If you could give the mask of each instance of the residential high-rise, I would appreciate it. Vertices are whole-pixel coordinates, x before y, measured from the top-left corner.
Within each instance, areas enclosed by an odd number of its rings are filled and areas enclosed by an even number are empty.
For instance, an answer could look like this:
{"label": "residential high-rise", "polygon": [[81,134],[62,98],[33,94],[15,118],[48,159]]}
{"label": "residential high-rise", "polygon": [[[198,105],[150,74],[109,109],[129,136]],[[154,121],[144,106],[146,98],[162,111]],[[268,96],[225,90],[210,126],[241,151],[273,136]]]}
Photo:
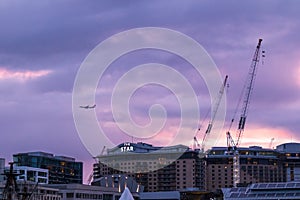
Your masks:
{"label": "residential high-rise", "polygon": [[49,169],[49,184],[56,184],[77,183],[82,184],[83,180],[83,163],[81,162],[75,161],[75,158],[68,157],[62,156],[56,156],[52,154],[43,152],[29,152],[25,153],[21,153],[13,155],[13,159],[14,163],[18,166],[25,166],[44,169]]}

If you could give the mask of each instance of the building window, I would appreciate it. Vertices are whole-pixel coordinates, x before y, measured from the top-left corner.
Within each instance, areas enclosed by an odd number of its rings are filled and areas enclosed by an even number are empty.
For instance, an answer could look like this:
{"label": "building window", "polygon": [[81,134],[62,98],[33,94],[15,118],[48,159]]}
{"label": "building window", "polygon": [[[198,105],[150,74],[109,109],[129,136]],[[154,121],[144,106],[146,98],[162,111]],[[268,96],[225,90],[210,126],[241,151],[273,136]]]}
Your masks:
{"label": "building window", "polygon": [[[74,198],[74,193],[66,193],[66,198]],[[76,196],[77,196],[77,195],[76,194]]]}
{"label": "building window", "polygon": [[45,172],[38,172],[38,176],[47,177],[47,173]]}

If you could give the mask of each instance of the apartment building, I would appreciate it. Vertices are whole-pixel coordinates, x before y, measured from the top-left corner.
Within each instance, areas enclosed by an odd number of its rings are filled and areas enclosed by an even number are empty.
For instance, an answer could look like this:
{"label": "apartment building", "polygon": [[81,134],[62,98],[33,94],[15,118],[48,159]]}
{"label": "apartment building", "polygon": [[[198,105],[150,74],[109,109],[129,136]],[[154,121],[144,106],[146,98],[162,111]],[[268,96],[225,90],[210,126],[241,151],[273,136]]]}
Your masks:
{"label": "apartment building", "polygon": [[[248,148],[237,148],[240,156],[240,186],[245,186],[252,183],[276,182],[280,182],[284,181],[283,168],[282,161],[280,158],[280,153],[272,149],[265,149],[261,147],[256,146],[252,146]],[[233,155],[228,154],[228,147],[213,147],[210,151],[206,157],[206,190],[211,191],[215,191],[222,188],[228,188],[233,187]]]}

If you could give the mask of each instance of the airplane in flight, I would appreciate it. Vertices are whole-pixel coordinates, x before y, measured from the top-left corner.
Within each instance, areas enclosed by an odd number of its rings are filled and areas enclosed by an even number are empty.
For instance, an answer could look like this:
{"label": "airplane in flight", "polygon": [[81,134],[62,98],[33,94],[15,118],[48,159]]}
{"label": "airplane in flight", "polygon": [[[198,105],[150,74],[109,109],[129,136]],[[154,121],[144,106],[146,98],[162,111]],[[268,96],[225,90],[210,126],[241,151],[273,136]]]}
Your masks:
{"label": "airplane in flight", "polygon": [[96,104],[95,104],[91,106],[90,105],[82,106],[78,106],[81,108],[88,109],[92,109],[96,107]]}

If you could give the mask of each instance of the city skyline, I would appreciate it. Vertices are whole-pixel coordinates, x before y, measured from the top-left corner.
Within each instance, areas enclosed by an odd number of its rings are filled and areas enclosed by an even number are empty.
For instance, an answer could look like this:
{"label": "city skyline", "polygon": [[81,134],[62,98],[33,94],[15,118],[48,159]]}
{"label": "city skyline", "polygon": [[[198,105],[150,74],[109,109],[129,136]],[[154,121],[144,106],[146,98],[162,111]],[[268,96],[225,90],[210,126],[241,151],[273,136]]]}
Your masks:
{"label": "city skyline", "polygon": [[[134,28],[143,27],[160,27],[179,31],[191,37],[204,47],[220,71],[222,77],[229,76],[229,87],[227,91],[227,105],[226,122],[230,121],[249,68],[258,39],[263,38],[262,47],[266,52],[263,65],[259,65],[248,117],[241,146],[260,145],[267,147],[273,137],[273,146],[287,142],[299,142],[300,122],[300,96],[299,92],[300,86],[300,40],[297,34],[300,30],[299,13],[297,9],[300,3],[296,1],[229,1],[225,2],[209,1],[175,1],[171,4],[167,2],[157,1],[148,2],[144,1],[105,1],[97,2],[73,1],[71,6],[68,1],[40,2],[22,2],[0,1],[0,19],[1,23],[0,42],[0,78],[1,104],[0,121],[2,138],[0,142],[1,150],[0,157],[6,158],[7,162],[12,160],[12,154],[31,151],[42,151],[75,157],[85,163],[84,168],[86,173],[91,172],[93,159],[80,140],[75,127],[72,112],[72,91],[76,74],[82,62],[93,48],[112,35]],[[110,94],[115,82],[127,71],[134,66],[150,62],[163,63],[180,70],[188,77],[199,99],[202,118],[210,107],[208,91],[200,77],[194,77],[189,65],[181,59],[168,53],[146,50],[126,55],[114,63],[103,79],[103,87],[97,89],[95,107],[100,124],[110,130],[111,135],[118,135],[121,131],[114,127],[111,114],[107,114],[109,110]],[[152,141],[161,146],[175,130],[174,125],[178,124],[178,109],[176,99],[162,88],[151,86],[137,92],[132,100],[132,114],[137,123],[143,125],[149,123],[148,110],[151,105],[158,102],[166,106],[169,120],[159,141]],[[225,123],[224,130],[216,142],[216,146],[226,146],[225,132],[229,124]],[[129,136],[114,138],[116,143],[131,141]],[[190,146],[193,138],[185,138],[182,143]],[[193,132],[200,122],[195,121],[190,128]]]}

